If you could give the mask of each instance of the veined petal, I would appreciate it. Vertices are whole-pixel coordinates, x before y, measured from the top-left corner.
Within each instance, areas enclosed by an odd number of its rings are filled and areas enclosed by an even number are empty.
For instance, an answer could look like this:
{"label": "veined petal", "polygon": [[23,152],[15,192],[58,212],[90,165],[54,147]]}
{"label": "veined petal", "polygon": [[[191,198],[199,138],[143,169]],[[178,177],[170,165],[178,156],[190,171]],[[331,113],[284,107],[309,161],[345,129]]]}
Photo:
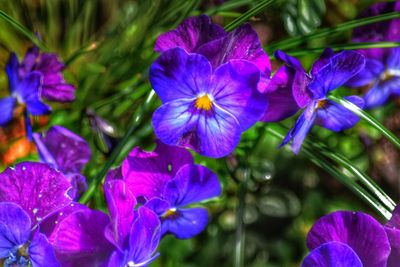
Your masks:
{"label": "veined petal", "polygon": [[329,63],[319,69],[319,70],[313,77],[309,85],[309,88],[313,95],[315,99],[320,99],[325,97],[331,91],[346,83],[348,80],[364,68],[365,64],[365,59],[363,55],[359,53],[352,51],[344,51],[337,54],[330,58]]}
{"label": "veined petal", "polygon": [[11,121],[13,117],[13,113],[16,102],[16,99],[13,97],[6,97],[0,99],[0,107],[2,115],[1,114],[0,121],[0,127],[5,126]]}
{"label": "veined petal", "polygon": [[42,266],[51,267],[59,267],[60,265],[55,255],[55,252],[53,247],[49,242],[45,235],[39,232],[35,232],[32,239],[28,249],[28,252],[32,267],[44,267]]}
{"label": "veined petal", "polygon": [[380,76],[384,71],[385,67],[380,61],[373,59],[366,59],[366,62],[365,67],[346,82],[346,86],[355,87],[364,86],[370,84],[379,80]]}
{"label": "veined petal", "polygon": [[54,231],[55,238],[52,242],[58,259],[62,266],[70,267],[81,266],[96,267],[108,261],[108,259],[115,248],[104,236],[105,227],[110,223],[109,217],[105,213],[98,211],[93,211],[89,209],[82,209],[70,214],[58,223]]}
{"label": "veined petal", "polygon": [[188,209],[177,209],[172,215],[164,217],[162,220],[162,235],[169,233],[180,239],[186,239],[191,238],[197,235],[203,231],[207,227],[208,221],[208,211],[204,208],[192,208]]}
{"label": "veined petal", "polygon": [[153,114],[152,120],[155,133],[160,140],[167,144],[180,146],[190,148],[202,155],[216,158],[228,155],[236,146],[240,141],[241,127],[239,121],[232,115],[224,110],[218,108],[208,111],[198,110],[194,107],[194,103],[186,101],[173,101],[165,104],[158,108]]}
{"label": "veined petal", "polygon": [[121,180],[113,180],[115,181],[110,181],[104,184],[105,194],[111,218],[111,228],[112,234],[116,243],[122,248],[127,245],[129,233],[134,219],[134,209],[136,205],[136,200],[134,196],[131,191],[127,187],[125,181]]}
{"label": "veined petal", "polygon": [[15,168],[9,168],[0,174],[0,201],[14,202],[21,206],[31,217],[32,225],[34,225],[52,213],[66,206],[72,202],[72,199],[68,196],[68,192],[71,186],[63,174],[51,168],[47,164],[28,162],[16,164]]}
{"label": "veined petal", "polygon": [[385,266],[390,253],[390,246],[388,238],[382,225],[372,217],[367,214],[361,212],[337,211],[321,218],[313,225],[307,237],[307,247],[310,249],[314,249],[327,242],[336,241],[344,243],[351,247],[359,257],[362,262],[364,267],[368,267]]}
{"label": "veined petal", "polygon": [[158,59],[151,65],[149,77],[151,84],[155,91],[162,101],[164,103],[171,101],[182,99],[196,99],[197,95],[207,91],[209,87],[209,82],[212,72],[212,67],[206,57],[198,54],[189,54],[180,48],[173,48],[162,53]]}
{"label": "veined petal", "polygon": [[213,23],[207,15],[201,15],[196,17],[190,17],[184,20],[176,29],[162,34],[157,38],[154,50],[157,52],[163,52],[169,49],[179,47],[185,49],[188,53],[196,52],[198,48],[202,45],[215,39],[223,37],[227,34],[222,27],[218,25]]}
{"label": "veined petal", "polygon": [[266,111],[260,121],[267,122],[274,122],[282,120],[287,118],[295,114],[300,108],[294,98],[292,88],[294,80],[295,70],[287,66],[282,66],[274,75],[268,85],[265,93],[268,101],[268,106]]}
{"label": "veined petal", "polygon": [[364,267],[357,255],[351,247],[343,243],[339,242],[329,242],[324,244],[323,244],[312,251],[310,253],[304,260],[301,267],[360,267]]}
{"label": "veined petal", "polygon": [[233,59],[243,59],[252,62],[263,73],[269,76],[271,67],[269,57],[264,51],[259,40],[257,33],[252,29],[251,25],[246,23],[241,26],[224,37],[208,42],[200,47],[196,52],[207,57],[214,69],[215,69],[220,65],[228,62]]}
{"label": "veined petal", "polygon": [[[352,127],[357,124],[360,119],[357,115],[340,104],[330,100],[326,100],[324,107],[319,108],[316,110],[317,116],[315,122],[316,124],[328,129],[336,132],[348,129]],[[364,100],[357,96],[350,96],[344,98],[353,103],[359,107],[359,108],[363,108],[364,104]]]}
{"label": "veined petal", "polygon": [[293,140],[292,144],[291,146],[294,153],[297,154],[299,153],[301,146],[305,138],[312,127],[314,123],[315,117],[316,119],[315,104],[311,103],[304,111],[297,120],[294,127],[292,128],[282,142],[279,147],[280,147],[286,144],[290,141]]}
{"label": "veined petal", "polygon": [[7,64],[5,69],[8,77],[9,85],[9,89],[11,94],[13,94],[15,91],[19,82],[18,71],[18,67],[19,65],[17,56],[15,53],[11,53]]}
{"label": "veined petal", "polygon": [[166,183],[173,178],[182,165],[193,163],[193,158],[189,151],[185,149],[167,145],[157,140],[157,146],[155,150],[151,152],[145,151],[138,147],[134,148],[129,154],[122,164],[122,175],[130,191],[137,197],[142,196],[148,199],[155,197],[161,197]]}
{"label": "veined petal", "polygon": [[0,205],[0,258],[3,258],[9,255],[10,250],[21,245],[25,244],[28,240],[30,235],[31,227],[31,221],[27,213],[18,205],[14,203],[10,202],[1,202]]}
{"label": "veined petal", "polygon": [[329,63],[330,59],[330,58],[334,56],[334,52],[332,48],[325,48],[321,55],[313,64],[310,72],[312,77],[313,76],[316,75],[320,70],[322,68]]}
{"label": "veined petal", "polygon": [[377,107],[382,105],[386,103],[388,100],[392,92],[390,89],[390,87],[386,86],[386,83],[378,82],[376,82],[372,88],[364,95],[365,107],[369,109]]}
{"label": "veined petal", "polygon": [[171,203],[172,206],[181,207],[219,196],[222,190],[221,186],[216,174],[204,166],[192,164],[187,164],[180,169],[173,180],[168,182],[164,190],[164,198]]}
{"label": "veined petal", "polygon": [[140,266],[140,263],[150,263],[149,260],[153,260],[155,258],[153,256],[155,253],[159,243],[161,235],[161,231],[160,222],[157,215],[152,211],[145,207],[140,207],[138,211],[138,217],[132,226],[130,234],[129,245],[128,260]]}
{"label": "veined petal", "polygon": [[246,130],[258,121],[264,113],[267,107],[267,99],[265,94],[262,94],[258,91],[257,86],[259,80],[260,74],[259,70],[253,64],[243,60],[232,60],[218,67],[212,77],[212,88],[210,92],[214,99],[213,103],[236,118],[240,123],[242,131]]}

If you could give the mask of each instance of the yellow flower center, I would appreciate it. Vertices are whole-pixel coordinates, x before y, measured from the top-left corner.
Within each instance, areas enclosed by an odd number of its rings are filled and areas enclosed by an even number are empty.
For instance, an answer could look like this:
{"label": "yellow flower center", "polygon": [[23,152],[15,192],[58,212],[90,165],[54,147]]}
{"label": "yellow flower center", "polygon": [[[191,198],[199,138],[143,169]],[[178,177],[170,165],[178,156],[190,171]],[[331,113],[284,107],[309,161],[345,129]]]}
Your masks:
{"label": "yellow flower center", "polygon": [[195,105],[197,109],[203,109],[207,111],[209,111],[212,107],[212,101],[207,94],[205,94],[202,96],[197,98],[195,102]]}
{"label": "yellow flower center", "polygon": [[328,103],[328,101],[326,100],[319,100],[317,104],[317,108],[324,108]]}
{"label": "yellow flower center", "polygon": [[168,210],[162,215],[163,218],[167,218],[175,215],[177,211],[176,212],[176,208],[172,208]]}

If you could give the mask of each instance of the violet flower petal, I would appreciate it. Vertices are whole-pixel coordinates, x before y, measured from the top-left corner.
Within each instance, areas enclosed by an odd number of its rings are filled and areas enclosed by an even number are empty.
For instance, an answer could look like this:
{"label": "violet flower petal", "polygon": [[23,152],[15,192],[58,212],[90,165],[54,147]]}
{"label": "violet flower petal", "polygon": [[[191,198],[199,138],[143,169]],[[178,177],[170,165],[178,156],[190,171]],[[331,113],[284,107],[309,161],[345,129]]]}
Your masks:
{"label": "violet flower petal", "polygon": [[131,229],[132,223],[134,219],[134,209],[136,205],[136,200],[134,196],[131,191],[127,187],[125,181],[121,180],[113,180],[115,181],[110,181],[104,184],[104,188],[109,212],[111,217],[111,226],[109,230],[111,230],[115,241],[118,246],[122,248],[127,245],[127,238]]}
{"label": "violet flower petal", "polygon": [[390,255],[387,263],[387,267],[394,267],[398,266],[400,257],[400,229],[396,228],[391,228],[386,226],[385,229],[390,243],[391,249]]}
{"label": "violet flower petal", "polygon": [[346,82],[346,86],[355,87],[364,86],[374,82],[379,79],[380,75],[384,72],[385,66],[380,61],[373,59],[366,59],[366,63],[364,68],[358,73],[351,78]]}
{"label": "violet flower petal", "polygon": [[122,176],[126,183],[128,188],[136,197],[143,196],[149,199],[153,197],[160,196],[162,195],[165,184],[174,177],[176,173],[180,168],[182,166],[189,163],[193,163],[193,157],[186,149],[166,145],[158,141],[156,149],[152,152],[145,151],[138,147],[134,148],[129,154],[122,164]]}
{"label": "violet flower petal", "polygon": [[316,75],[320,70],[322,68],[329,63],[330,59],[330,58],[334,56],[334,52],[332,48],[325,48],[321,55],[313,64],[310,72],[312,77],[313,76]]}
{"label": "violet flower petal", "polygon": [[[327,101],[324,107],[319,108],[316,110],[317,116],[315,122],[316,124],[328,129],[336,132],[348,129],[353,127],[360,120],[359,116],[355,114],[340,104],[330,100],[325,100]],[[360,108],[363,108],[364,104],[364,100],[360,97],[356,96],[350,96],[344,98],[356,105]]]}
{"label": "violet flower petal", "polygon": [[256,65],[259,70],[267,76],[269,77],[271,67],[269,57],[264,51],[259,40],[257,33],[252,29],[251,25],[246,23],[222,38],[211,41],[201,46],[196,52],[207,57],[214,69],[215,69],[220,65],[225,63],[233,59],[241,59],[249,61]]}
{"label": "violet flower petal", "polygon": [[338,241],[349,245],[357,254],[365,267],[385,266],[390,253],[390,246],[389,241],[383,226],[372,217],[371,216],[361,212],[337,211],[321,218],[314,224],[307,236],[307,247],[310,249],[314,249],[327,242],[334,241]]}
{"label": "violet flower petal", "polygon": [[168,201],[173,207],[181,207],[219,196],[222,190],[221,186],[216,174],[204,166],[191,164],[187,164],[180,168],[174,179],[168,182],[164,190],[164,199]]}
{"label": "violet flower petal", "polygon": [[44,115],[50,113],[51,107],[41,101],[39,94],[41,85],[41,74],[37,72],[31,72],[18,83],[15,89],[15,91],[22,99],[24,103],[25,103],[30,114],[35,115]]}
{"label": "violet flower petal", "polygon": [[28,162],[16,164],[15,169],[8,168],[0,174],[0,201],[14,202],[21,206],[30,216],[33,225],[40,221],[53,212],[66,206],[71,203],[72,199],[68,195],[68,191],[71,186],[63,174],[51,168],[47,164]]}
{"label": "violet flower petal", "polygon": [[351,247],[343,243],[339,242],[329,242],[323,244],[312,251],[310,253],[304,260],[301,266],[304,267],[364,267],[357,255]]}
{"label": "violet flower petal", "polygon": [[51,267],[56,267],[60,266],[60,265],[56,257],[54,249],[44,234],[37,232],[35,232],[31,241],[28,248],[28,252],[32,267],[44,267],[42,266]]}
{"label": "violet flower petal", "polygon": [[217,107],[210,112],[206,113],[202,111],[193,110],[193,101],[171,101],[158,108],[153,114],[152,122],[155,133],[160,140],[167,144],[189,148],[204,156],[216,158],[228,155],[236,147],[240,140],[241,128],[239,121],[233,116],[224,110]]}
{"label": "violet flower petal", "polygon": [[343,51],[330,58],[329,63],[320,69],[313,77],[308,87],[313,94],[313,97],[316,99],[324,98],[331,91],[346,83],[348,80],[364,68],[365,64],[365,60],[364,56],[359,53],[352,51]]}
{"label": "violet flower petal", "polygon": [[14,94],[15,90],[16,89],[19,82],[18,72],[18,68],[19,62],[18,64],[18,59],[15,53],[11,53],[7,64],[5,69],[8,77],[9,86],[10,94]]}
{"label": "violet flower petal", "polygon": [[180,239],[186,239],[191,238],[199,234],[207,227],[208,221],[208,213],[207,209],[203,208],[191,208],[189,209],[177,209],[172,215],[162,218],[162,235],[169,233]]}
{"label": "violet flower petal", "polygon": [[155,197],[155,198],[150,199],[148,202],[146,202],[144,206],[150,209],[158,215],[160,216],[164,214],[167,210],[171,208],[171,204],[167,201],[163,199]]}
{"label": "violet flower petal", "polygon": [[386,103],[388,100],[392,92],[390,87],[389,87],[387,83],[376,82],[373,87],[364,95],[365,107],[369,109],[380,106]]}
{"label": "violet flower petal", "polygon": [[180,48],[175,48],[164,52],[160,56],[151,66],[150,69],[149,76],[151,84],[155,91],[162,101],[164,103],[178,99],[195,100],[197,95],[201,93],[209,87],[209,81],[212,72],[212,68],[208,60],[204,56],[197,54],[189,54]]}
{"label": "violet flower petal", "polygon": [[184,20],[176,29],[162,34],[157,38],[155,46],[155,51],[160,53],[173,48],[180,47],[184,49],[189,53],[194,52],[202,45],[212,40],[226,36],[226,33],[221,26],[213,23],[207,15],[201,15],[196,17],[190,17]]}
{"label": "violet flower petal", "polygon": [[254,65],[246,61],[240,60],[232,60],[218,67],[212,77],[212,89],[209,91],[214,99],[213,104],[216,108],[228,114],[232,115],[239,121],[242,131],[246,130],[257,122],[263,115],[267,107],[267,100],[266,95],[260,93],[257,89],[257,84],[259,80],[259,71]]}
{"label": "violet flower petal", "polygon": [[[392,48],[390,53],[386,61],[387,68],[390,70],[391,69],[399,71],[400,69],[400,47],[394,47],[396,48]],[[400,75],[396,75],[399,76],[400,76]]]}
{"label": "violet flower petal", "polygon": [[30,236],[31,226],[31,221],[28,214],[18,205],[14,203],[10,202],[1,202],[0,205],[0,258],[4,258],[7,257],[12,249],[21,245],[25,244],[28,240]]}
{"label": "violet flower petal", "polygon": [[100,266],[106,262],[115,248],[105,237],[104,233],[106,226],[110,223],[110,219],[105,213],[98,211],[93,211],[89,209],[81,209],[69,215],[59,222],[53,233],[55,237],[52,243],[55,249],[57,257],[62,266],[70,267],[79,266],[95,267]]}
{"label": "violet flower petal", "polygon": [[0,118],[0,127],[5,126],[13,119],[13,114],[14,108],[16,104],[16,98],[12,97],[5,97],[0,99],[0,107],[2,114]]}

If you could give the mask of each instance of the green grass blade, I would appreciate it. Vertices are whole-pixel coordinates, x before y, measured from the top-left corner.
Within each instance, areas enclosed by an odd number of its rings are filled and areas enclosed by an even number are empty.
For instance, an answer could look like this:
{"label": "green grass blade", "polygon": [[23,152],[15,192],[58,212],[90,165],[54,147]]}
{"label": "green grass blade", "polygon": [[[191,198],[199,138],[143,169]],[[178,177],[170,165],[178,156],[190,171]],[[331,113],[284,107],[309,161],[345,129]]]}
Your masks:
{"label": "green grass blade", "polygon": [[386,13],[386,14],[354,20],[337,25],[336,27],[317,30],[309,34],[302,36],[298,36],[290,38],[280,41],[274,43],[269,46],[268,51],[269,54],[273,53],[277,49],[283,50],[300,45],[304,42],[314,39],[329,36],[333,34],[341,32],[358,27],[382,21],[398,18],[400,18],[400,13],[396,12]]}
{"label": "green grass blade", "polygon": [[239,196],[239,203],[237,211],[236,222],[236,239],[235,244],[234,263],[234,267],[244,267],[244,258],[245,236],[245,226],[244,222],[245,210],[245,201],[247,189],[247,183],[250,172],[250,170],[246,169],[243,174],[244,178],[239,187],[238,198]]}
{"label": "green grass blade", "polygon": [[17,21],[4,12],[5,11],[0,10],[0,18],[4,20],[9,23],[12,27],[24,35],[30,40],[38,47],[43,51],[47,51],[48,49],[44,43],[33,33],[30,31]]}
{"label": "green grass blade", "polygon": [[249,0],[238,0],[234,1],[229,1],[222,4],[223,5],[216,6],[207,10],[205,13],[206,15],[210,16],[221,12],[228,11],[229,11],[236,8],[247,5],[250,3]]}
{"label": "green grass blade", "polygon": [[351,102],[348,101],[342,98],[332,95],[330,95],[329,98],[334,101],[342,105],[363,119],[376,129],[392,143],[399,149],[400,149],[400,141],[396,135],[394,134],[383,125],[377,120],[366,112]]}
{"label": "green grass blade", "polygon": [[264,0],[246,12],[241,15],[241,16],[237,18],[227,25],[225,26],[225,30],[227,31],[231,31],[235,29],[252,17],[260,12],[268,6],[276,1],[277,0]]}

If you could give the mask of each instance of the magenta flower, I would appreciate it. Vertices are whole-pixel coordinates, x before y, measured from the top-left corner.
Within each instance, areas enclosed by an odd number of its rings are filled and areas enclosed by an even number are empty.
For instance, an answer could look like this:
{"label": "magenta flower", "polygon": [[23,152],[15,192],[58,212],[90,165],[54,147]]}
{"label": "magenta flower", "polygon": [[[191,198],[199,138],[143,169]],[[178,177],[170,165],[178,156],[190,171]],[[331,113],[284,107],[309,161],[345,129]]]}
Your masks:
{"label": "magenta flower", "polygon": [[193,159],[190,153],[184,149],[165,145],[159,142],[154,152],[145,152],[139,148],[135,148],[124,161],[121,169],[108,175],[106,181],[116,181],[121,180],[125,181],[128,189],[137,197],[143,199],[145,206],[150,208],[160,216],[161,224],[161,231],[162,235],[170,233],[179,238],[189,238],[198,234],[204,230],[208,223],[208,214],[207,210],[201,207],[189,208],[187,206],[221,195],[221,187],[216,175],[211,171],[205,167],[193,164]]}
{"label": "magenta flower", "polygon": [[[286,65],[295,71],[295,77],[297,81],[294,84],[292,93],[298,106],[305,109],[297,120],[294,127],[290,131],[282,142],[281,146],[293,140],[292,148],[295,153],[298,153],[304,140],[314,123],[333,131],[341,131],[352,127],[359,121],[359,117],[342,106],[333,101],[327,99],[328,94],[342,85],[361,70],[364,66],[365,62],[364,58],[361,54],[351,51],[344,51],[336,54],[330,49],[326,49],[318,60],[314,64],[309,74],[305,71],[298,60],[278,50],[275,55],[277,59],[284,61]],[[363,107],[363,101],[360,97],[354,96],[350,96],[345,98],[360,107]]]}
{"label": "magenta flower", "polygon": [[47,266],[59,266],[53,249],[45,235],[38,231],[41,222],[71,203],[72,199],[67,195],[71,185],[62,174],[54,170],[45,164],[24,162],[15,166],[15,169],[9,168],[0,174],[0,258],[4,260],[5,266],[32,266],[36,267]]}
{"label": "magenta flower", "polygon": [[59,102],[72,102],[75,98],[75,89],[73,85],[66,83],[62,73],[64,66],[57,54],[45,53],[41,53],[37,47],[31,47],[26,53],[23,61],[19,67],[19,73],[20,77],[24,77],[33,72],[37,72],[41,74],[42,82],[41,97],[45,98],[50,101]]}
{"label": "magenta flower", "polygon": [[54,168],[64,173],[71,183],[73,187],[70,193],[74,199],[80,196],[87,188],[86,178],[80,174],[85,164],[90,160],[91,154],[90,148],[88,144],[84,139],[65,128],[60,126],[53,126],[43,134],[35,133],[32,135],[37,148],[41,161],[50,165]]}
{"label": "magenta flower", "polygon": [[313,226],[307,237],[307,247],[312,250],[308,256],[304,260],[302,266],[307,267],[327,267],[342,266],[369,267],[386,266],[391,249],[389,241],[384,228],[381,224],[372,217],[362,212],[338,211],[320,218]]}
{"label": "magenta flower", "polygon": [[189,54],[180,48],[174,48],[163,53],[152,65],[150,71],[150,80],[154,89],[164,104],[154,112],[152,120],[155,133],[160,140],[166,144],[190,148],[202,155],[216,158],[225,156],[232,152],[240,140],[241,133],[257,122],[263,115],[267,107],[267,101],[257,89],[260,73],[258,69],[253,64],[243,60],[231,60],[213,70],[211,64],[204,56],[197,54]]}

